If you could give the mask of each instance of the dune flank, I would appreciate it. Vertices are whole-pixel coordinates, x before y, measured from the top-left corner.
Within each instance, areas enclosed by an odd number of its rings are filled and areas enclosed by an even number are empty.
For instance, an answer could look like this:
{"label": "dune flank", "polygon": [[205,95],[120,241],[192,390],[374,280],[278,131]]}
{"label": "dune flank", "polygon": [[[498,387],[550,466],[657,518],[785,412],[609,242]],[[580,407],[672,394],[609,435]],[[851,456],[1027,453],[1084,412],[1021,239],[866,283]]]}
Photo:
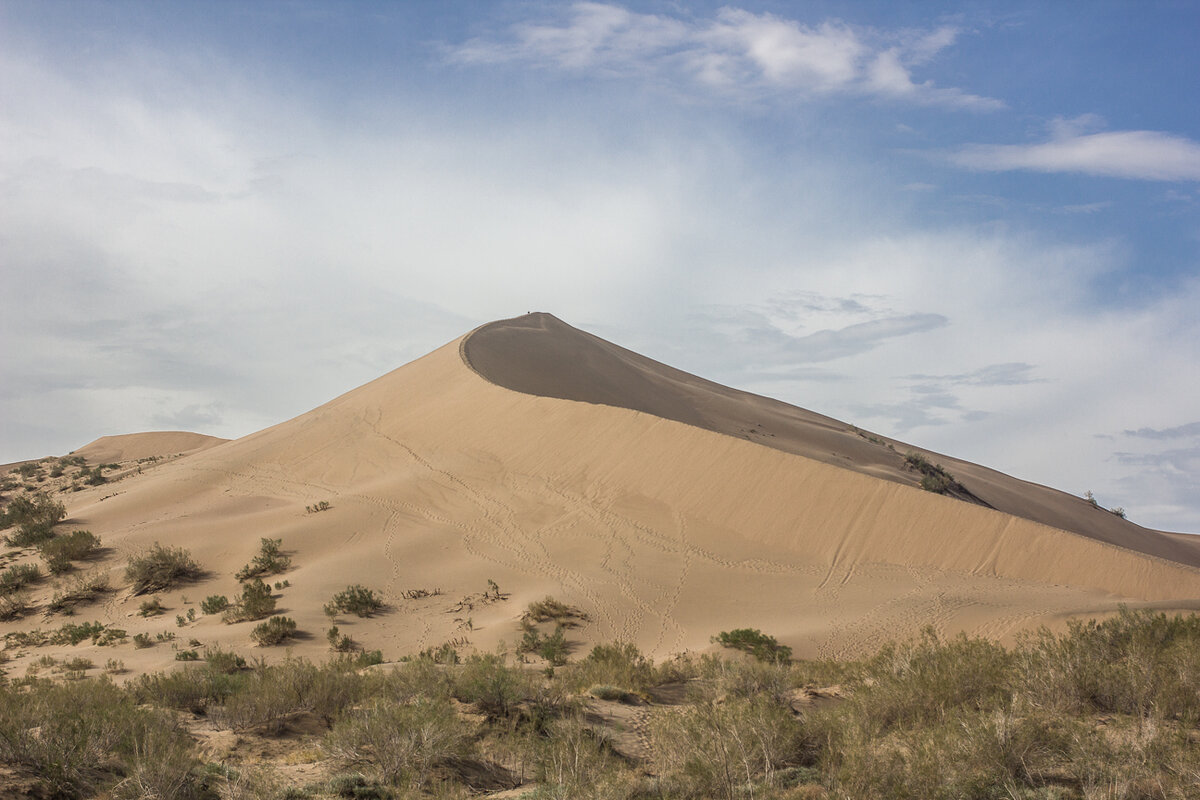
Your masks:
{"label": "dune flank", "polygon": [[[566,326],[545,314],[490,324],[300,417],[68,497],[69,525],[91,529],[113,552],[100,564],[120,587],[124,557],[156,542],[188,548],[208,574],[200,583],[163,593],[168,621],[210,594],[236,595],[235,572],[252,558],[262,537],[279,538],[293,561],[278,606],[304,633],[292,652],[319,658],[326,653],[324,602],[351,583],[380,591],[390,608],[370,619],[339,616],[340,631],[391,659],[450,641],[463,650],[513,647],[520,638],[519,619],[527,603],[550,595],[584,611],[590,620],[569,634],[574,643],[628,640],[656,657],[708,646],[713,633],[737,627],[761,627],[805,656],[854,656],[930,626],[944,635],[961,631],[1001,639],[1073,616],[1109,614],[1121,604],[1190,610],[1200,605],[1196,550],[1170,536],[1087,515],[1113,516],[1060,493],[937,455],[985,505],[922,491],[901,465],[906,446],[895,443],[897,453],[830,419],[679,373]],[[182,626],[136,615],[139,601],[123,589],[78,617],[104,619],[125,629],[248,651],[250,623],[228,625],[204,614]],[[174,652],[164,645],[122,654],[136,670],[171,666]],[[488,595],[489,580],[500,586],[502,598]],[[321,501],[331,507],[315,514],[305,509]]]}

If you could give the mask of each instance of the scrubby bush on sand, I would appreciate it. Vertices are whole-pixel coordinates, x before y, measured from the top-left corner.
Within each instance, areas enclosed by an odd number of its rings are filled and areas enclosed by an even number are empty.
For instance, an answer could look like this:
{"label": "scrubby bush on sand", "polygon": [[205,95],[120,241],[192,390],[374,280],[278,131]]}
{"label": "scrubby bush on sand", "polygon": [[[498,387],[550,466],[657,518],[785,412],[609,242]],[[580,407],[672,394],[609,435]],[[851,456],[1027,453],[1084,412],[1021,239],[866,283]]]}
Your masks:
{"label": "scrubby bush on sand", "polygon": [[349,586],[344,590],[334,595],[324,607],[324,613],[332,618],[339,613],[350,613],[360,617],[368,617],[382,608],[384,604],[381,598],[372,590],[358,584]]}
{"label": "scrubby bush on sand", "polygon": [[260,543],[260,552],[254,556],[251,562],[238,571],[235,577],[240,581],[281,573],[288,569],[291,563],[291,558],[280,551],[282,539],[261,538]]}
{"label": "scrubby bush on sand", "polygon": [[167,590],[180,583],[197,579],[202,576],[202,571],[186,549],[175,547],[166,547],[156,542],[150,549],[130,558],[124,575],[132,584],[132,594],[138,595]]}
{"label": "scrubby bush on sand", "polygon": [[255,627],[251,633],[251,638],[261,646],[270,646],[277,645],[290,638],[295,636],[297,628],[296,622],[290,618],[282,616],[275,616]]}

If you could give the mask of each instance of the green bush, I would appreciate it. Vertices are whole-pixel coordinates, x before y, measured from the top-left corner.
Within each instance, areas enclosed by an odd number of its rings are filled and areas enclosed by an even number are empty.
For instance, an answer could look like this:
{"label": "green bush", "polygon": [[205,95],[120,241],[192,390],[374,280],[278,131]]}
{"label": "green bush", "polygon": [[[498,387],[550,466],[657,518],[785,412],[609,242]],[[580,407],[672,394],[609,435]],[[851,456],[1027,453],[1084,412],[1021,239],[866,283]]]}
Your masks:
{"label": "green bush", "polygon": [[252,559],[251,563],[245,566],[235,575],[239,581],[244,581],[249,579],[283,572],[290,567],[291,561],[290,557],[280,553],[281,539],[261,538],[260,543],[260,552]]}
{"label": "green bush", "polygon": [[727,648],[739,650],[750,654],[760,661],[787,661],[791,659],[792,651],[790,647],[779,644],[774,637],[764,634],[760,630],[747,628],[718,633],[711,641]]}
{"label": "green bush", "polygon": [[139,615],[143,617],[148,617],[160,615],[164,612],[164,607],[158,598],[156,597],[144,601],[140,604],[139,611]]}
{"label": "green bush", "polygon": [[100,539],[87,530],[75,530],[69,534],[58,536],[42,542],[37,546],[51,573],[58,574],[68,571],[71,567],[71,562],[88,559],[94,556],[101,546]]}
{"label": "green bush", "polygon": [[255,627],[251,633],[251,638],[261,646],[271,646],[279,644],[295,635],[297,627],[295,621],[287,617],[275,616]]}
{"label": "green bush", "polygon": [[232,623],[262,619],[269,616],[275,611],[276,601],[269,588],[261,579],[256,578],[243,585],[242,593],[239,598],[237,603],[227,608],[222,619],[227,623]]}
{"label": "green bush", "polygon": [[346,613],[352,613],[360,617],[368,617],[383,607],[383,601],[374,591],[360,585],[352,585],[334,595],[324,607],[325,614],[331,617],[336,616],[339,612]]}
{"label": "green bush", "polygon": [[148,551],[130,558],[124,575],[132,584],[132,594],[138,595],[167,590],[182,582],[199,579],[202,575],[202,571],[186,549],[175,547],[166,547],[156,542]]}
{"label": "green bush", "polygon": [[200,608],[203,613],[207,615],[220,613],[229,608],[230,604],[228,598],[224,595],[211,595],[200,603]]}
{"label": "green bush", "polygon": [[16,526],[16,531],[5,538],[5,543],[13,547],[26,547],[35,545],[52,537],[54,525],[66,517],[65,507],[61,502],[55,501],[43,492],[32,495],[14,497],[0,517],[0,529]]}

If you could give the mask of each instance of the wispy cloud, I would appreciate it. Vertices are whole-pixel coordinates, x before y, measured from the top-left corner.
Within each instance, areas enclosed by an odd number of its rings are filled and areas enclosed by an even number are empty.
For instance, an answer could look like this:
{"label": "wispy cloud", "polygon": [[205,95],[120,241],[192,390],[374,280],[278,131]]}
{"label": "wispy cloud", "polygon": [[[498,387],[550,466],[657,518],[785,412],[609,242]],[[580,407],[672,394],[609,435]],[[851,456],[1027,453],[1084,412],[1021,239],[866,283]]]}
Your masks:
{"label": "wispy cloud", "polygon": [[1092,114],[1071,120],[1056,120],[1051,126],[1051,139],[1042,143],[1012,145],[996,144],[969,144],[949,154],[950,162],[962,167],[984,171],[1009,171],[1020,170],[1053,173],[1078,173],[1098,176],[1161,181],[1200,181],[1200,143],[1180,135],[1150,130],[1114,131],[1086,133],[1087,129],[1095,126],[1097,119]]}
{"label": "wispy cloud", "polygon": [[1134,430],[1124,430],[1123,435],[1132,437],[1156,440],[1171,440],[1196,436],[1200,436],[1200,421],[1174,427],[1158,429],[1145,427]]}
{"label": "wispy cloud", "polygon": [[1019,385],[1040,382],[1032,374],[1035,366],[1022,362],[1012,362],[1008,363],[991,364],[970,372],[944,375],[928,375],[918,374],[906,376],[910,379],[919,381],[981,386],[1004,386]]}
{"label": "wispy cloud", "polygon": [[680,88],[740,99],[777,91],[795,95],[857,94],[924,105],[983,111],[1004,108],[1004,102],[951,87],[938,87],[932,80],[914,81],[912,71],[955,43],[958,31],[950,26],[928,31],[881,31],[853,27],[832,19],[813,26],[768,13],[759,14],[727,6],[708,19],[635,13],[615,4],[574,3],[551,20],[519,21],[497,36],[475,38],[446,50],[452,60],[467,65],[517,63],[538,67],[604,76],[669,79]]}

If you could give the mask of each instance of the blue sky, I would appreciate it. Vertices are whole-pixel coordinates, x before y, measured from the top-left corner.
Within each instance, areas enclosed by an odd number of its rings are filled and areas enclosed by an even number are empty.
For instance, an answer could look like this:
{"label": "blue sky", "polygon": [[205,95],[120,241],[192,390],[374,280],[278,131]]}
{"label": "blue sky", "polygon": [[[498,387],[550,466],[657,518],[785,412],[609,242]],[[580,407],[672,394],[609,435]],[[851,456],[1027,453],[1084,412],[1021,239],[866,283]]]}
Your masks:
{"label": "blue sky", "polygon": [[1200,532],[1200,56],[1200,4],[1190,3],[390,3],[0,3],[0,337],[0,462],[65,452],[103,434],[179,427],[233,438],[299,414],[484,322],[537,309],[687,370],[1078,494],[1088,489],[1146,526]]}

